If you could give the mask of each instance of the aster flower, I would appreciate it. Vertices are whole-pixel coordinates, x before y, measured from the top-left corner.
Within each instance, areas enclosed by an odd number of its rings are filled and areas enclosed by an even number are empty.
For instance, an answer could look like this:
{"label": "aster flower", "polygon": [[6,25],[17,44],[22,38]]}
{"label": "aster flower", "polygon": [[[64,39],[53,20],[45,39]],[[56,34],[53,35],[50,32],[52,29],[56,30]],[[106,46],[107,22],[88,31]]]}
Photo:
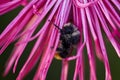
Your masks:
{"label": "aster flower", "polygon": [[[105,68],[105,80],[112,80],[109,63],[106,49],[104,40],[102,35],[102,31],[106,36],[112,45],[116,52],[119,57],[120,57],[120,41],[119,43],[120,37],[120,17],[119,13],[120,7],[120,1],[118,0],[114,0],[110,1],[106,0],[57,0],[31,0],[15,18],[6,28],[1,34],[0,37],[0,54],[2,54],[5,50],[12,42],[16,41],[15,46],[11,55],[6,64],[6,68],[4,74],[5,75],[7,75],[13,65],[13,72],[15,73],[18,62],[26,47],[29,42],[37,38],[36,42],[33,47],[27,60],[20,71],[17,77],[17,80],[22,80],[34,67],[39,60],[40,59],[39,65],[37,70],[33,79],[36,80],[45,80],[47,75],[48,70],[51,64],[55,54],[57,46],[58,46],[60,36],[60,32],[56,29],[52,23],[47,20],[51,20],[53,22],[61,28],[65,23],[70,22],[74,23],[78,28],[81,34],[80,41],[80,42],[77,47],[77,51],[75,55],[69,57],[62,60],[61,79],[62,80],[67,80],[67,76],[68,72],[69,64],[68,62],[72,60],[76,60],[75,69],[74,73],[73,80],[77,80],[78,77],[79,79],[80,80],[84,80],[84,66],[83,51],[86,46],[89,63],[90,73],[90,80],[97,80],[96,73],[95,52],[97,56],[103,63]],[[34,34],[39,25],[40,24],[41,24],[43,20],[46,20],[44,24],[40,30],[35,34]]]}

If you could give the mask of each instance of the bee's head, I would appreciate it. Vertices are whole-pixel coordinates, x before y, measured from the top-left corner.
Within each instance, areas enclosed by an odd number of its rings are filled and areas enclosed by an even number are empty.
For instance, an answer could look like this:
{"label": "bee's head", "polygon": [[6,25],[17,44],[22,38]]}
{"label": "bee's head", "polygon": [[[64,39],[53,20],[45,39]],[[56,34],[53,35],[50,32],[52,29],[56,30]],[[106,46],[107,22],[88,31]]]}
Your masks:
{"label": "bee's head", "polygon": [[69,23],[65,24],[62,30],[63,30],[64,34],[71,34],[75,31],[74,30],[73,24]]}

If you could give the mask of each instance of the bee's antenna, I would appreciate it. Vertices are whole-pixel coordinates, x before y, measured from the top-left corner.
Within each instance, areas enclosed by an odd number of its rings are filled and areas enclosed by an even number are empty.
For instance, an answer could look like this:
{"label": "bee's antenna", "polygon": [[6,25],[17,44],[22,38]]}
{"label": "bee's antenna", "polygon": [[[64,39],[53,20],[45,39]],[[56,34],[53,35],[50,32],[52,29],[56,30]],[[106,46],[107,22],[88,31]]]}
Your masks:
{"label": "bee's antenna", "polygon": [[[54,23],[52,22],[53,25],[61,31],[62,30],[58,27],[60,26],[58,26]],[[51,20],[47,20],[50,22],[51,22]]]}

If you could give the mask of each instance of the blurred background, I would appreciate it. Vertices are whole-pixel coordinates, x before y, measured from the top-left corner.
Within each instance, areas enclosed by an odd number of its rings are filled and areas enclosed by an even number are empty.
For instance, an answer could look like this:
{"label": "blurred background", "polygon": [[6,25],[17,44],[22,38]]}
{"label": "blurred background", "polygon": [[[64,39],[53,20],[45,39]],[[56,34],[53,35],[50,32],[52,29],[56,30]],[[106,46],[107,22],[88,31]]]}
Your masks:
{"label": "blurred background", "polygon": [[[16,72],[14,75],[12,72],[12,68],[11,70],[7,76],[3,77],[2,75],[4,71],[5,67],[5,64],[11,53],[14,46],[14,43],[10,44],[7,48],[1,56],[0,54],[0,80],[16,80],[16,78],[20,70],[24,64],[24,63],[27,59],[29,55],[30,51],[33,46],[35,42],[35,40],[31,42],[30,42],[26,48],[24,52],[19,61]],[[111,44],[110,44],[106,38],[104,39],[105,41],[106,47],[107,49],[108,57],[110,65],[112,77],[112,80],[120,80],[120,59],[117,55],[114,49]],[[48,72],[46,80],[60,80],[61,72],[61,61],[59,60],[54,59],[52,63]],[[23,7],[20,7],[16,9],[5,14],[1,16],[0,17],[0,35],[2,32],[6,27],[17,15],[22,8]],[[96,57],[96,65],[97,79],[100,80],[104,80],[105,78],[105,72],[103,63]],[[84,62],[85,70],[85,80],[89,80],[89,66],[88,59],[86,51],[84,52],[84,56],[85,64]],[[75,62],[76,61],[70,61],[69,66],[70,66],[69,69],[68,80],[72,80],[74,72]],[[32,80],[36,70],[38,66],[38,63],[31,72],[26,76],[24,80]],[[104,33],[103,34],[104,36]]]}

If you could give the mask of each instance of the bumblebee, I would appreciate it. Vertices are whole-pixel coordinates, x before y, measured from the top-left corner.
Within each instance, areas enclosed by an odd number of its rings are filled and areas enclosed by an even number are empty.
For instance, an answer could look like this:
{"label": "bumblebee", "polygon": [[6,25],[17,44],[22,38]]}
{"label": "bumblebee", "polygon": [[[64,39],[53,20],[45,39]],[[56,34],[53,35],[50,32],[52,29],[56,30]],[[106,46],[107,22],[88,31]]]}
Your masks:
{"label": "bumblebee", "polygon": [[72,49],[76,48],[77,45],[80,41],[80,32],[76,26],[74,24],[70,23],[66,23],[63,27],[62,29],[58,28],[60,27],[55,24],[53,25],[56,27],[60,30],[60,39],[57,49],[56,48],[55,58],[60,60],[65,58],[69,57],[72,50]]}

